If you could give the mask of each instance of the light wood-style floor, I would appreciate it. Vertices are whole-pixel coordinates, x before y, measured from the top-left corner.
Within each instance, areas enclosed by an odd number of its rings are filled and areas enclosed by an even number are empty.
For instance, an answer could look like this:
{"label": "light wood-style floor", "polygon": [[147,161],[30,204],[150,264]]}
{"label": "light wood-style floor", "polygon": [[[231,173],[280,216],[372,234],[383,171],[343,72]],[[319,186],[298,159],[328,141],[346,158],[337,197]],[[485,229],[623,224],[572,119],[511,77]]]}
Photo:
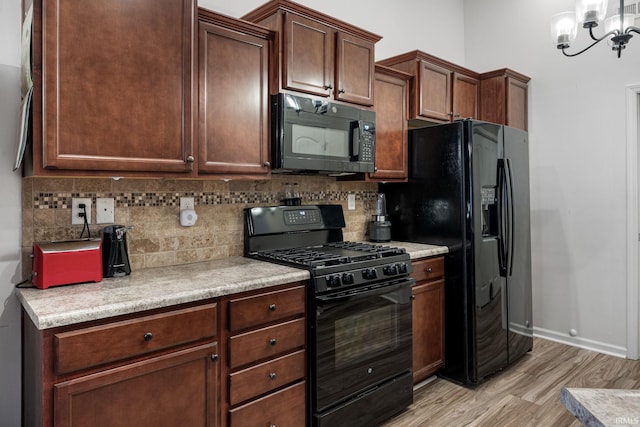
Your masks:
{"label": "light wood-style floor", "polygon": [[582,425],[565,409],[559,399],[561,387],[570,387],[633,389],[640,387],[640,362],[602,354],[535,338],[533,350],[513,365],[474,389],[460,386],[439,377],[415,391],[413,404],[406,411],[384,424],[384,427],[451,426],[484,426],[491,427],[514,426],[549,427],[578,426]]}

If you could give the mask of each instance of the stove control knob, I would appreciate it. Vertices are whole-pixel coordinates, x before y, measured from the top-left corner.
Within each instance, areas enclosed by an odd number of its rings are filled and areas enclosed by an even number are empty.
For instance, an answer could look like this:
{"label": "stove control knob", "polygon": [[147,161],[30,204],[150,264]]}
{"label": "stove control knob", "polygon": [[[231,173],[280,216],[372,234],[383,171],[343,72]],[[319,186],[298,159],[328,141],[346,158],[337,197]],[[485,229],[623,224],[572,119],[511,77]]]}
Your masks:
{"label": "stove control knob", "polygon": [[354,277],[353,273],[343,273],[342,278],[342,283],[346,285],[347,284],[353,284],[354,282]]}
{"label": "stove control knob", "polygon": [[340,275],[334,275],[332,276],[327,276],[326,280],[327,282],[327,286],[330,287],[340,287],[342,283],[341,284],[341,279]]}
{"label": "stove control knob", "polygon": [[375,268],[370,268],[362,271],[362,275],[364,279],[371,280],[376,279],[377,277],[377,272]]}
{"label": "stove control knob", "polygon": [[399,274],[407,274],[408,272],[408,268],[406,263],[398,263],[397,265],[397,269]]}
{"label": "stove control knob", "polygon": [[388,266],[384,266],[383,271],[384,275],[390,276],[399,274],[398,273],[398,269],[399,270],[397,265],[386,265]]}

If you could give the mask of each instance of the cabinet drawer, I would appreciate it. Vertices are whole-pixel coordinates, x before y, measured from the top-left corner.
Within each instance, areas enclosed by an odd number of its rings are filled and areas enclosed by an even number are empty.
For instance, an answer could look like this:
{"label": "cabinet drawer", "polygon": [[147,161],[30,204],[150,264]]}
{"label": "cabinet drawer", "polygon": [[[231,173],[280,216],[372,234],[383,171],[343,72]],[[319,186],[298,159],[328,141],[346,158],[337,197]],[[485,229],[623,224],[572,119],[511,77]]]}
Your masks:
{"label": "cabinet drawer", "polygon": [[265,323],[282,319],[297,314],[303,314],[305,311],[305,286],[300,286],[295,288],[271,292],[248,297],[229,300],[229,328],[232,332],[260,325]]}
{"label": "cabinet drawer", "polygon": [[305,372],[305,351],[303,350],[278,358],[244,370],[234,373],[230,375],[230,404],[235,405],[242,402],[280,387],[304,378]]}
{"label": "cabinet drawer", "polygon": [[415,278],[416,282],[440,278],[444,276],[444,257],[434,257],[436,258],[431,258],[412,261],[412,267],[413,271],[412,276]]}
{"label": "cabinet drawer", "polygon": [[286,322],[269,327],[231,337],[229,340],[229,364],[231,368],[240,366],[281,353],[305,346],[305,319],[297,319],[292,321]]}
{"label": "cabinet drawer", "polygon": [[215,337],[217,329],[216,303],[200,306],[102,325],[54,335],[55,368],[58,374],[70,372],[95,366],[210,337]]}
{"label": "cabinet drawer", "polygon": [[296,427],[305,426],[305,383],[303,382],[289,387],[237,408],[228,412],[231,427],[261,426]]}

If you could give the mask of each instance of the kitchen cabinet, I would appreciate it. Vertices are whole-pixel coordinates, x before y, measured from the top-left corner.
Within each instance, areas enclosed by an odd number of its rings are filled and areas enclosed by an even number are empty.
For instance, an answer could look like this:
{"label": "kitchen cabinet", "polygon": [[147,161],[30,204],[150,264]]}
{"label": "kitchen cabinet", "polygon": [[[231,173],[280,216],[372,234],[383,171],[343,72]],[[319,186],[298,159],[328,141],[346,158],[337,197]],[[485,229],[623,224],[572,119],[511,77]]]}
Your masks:
{"label": "kitchen cabinet", "polygon": [[82,8],[73,0],[34,0],[32,67],[34,84],[32,137],[33,141],[33,173],[37,175],[73,175],[84,174],[101,175],[127,174],[188,176],[193,173],[195,157],[194,146],[195,83],[192,50],[194,45],[196,8],[194,0],[138,0],[132,3],[110,0],[82,2]]}
{"label": "kitchen cabinet", "polygon": [[108,321],[98,321],[83,325],[37,330],[28,318],[23,318],[23,381],[24,423],[30,426],[52,426],[61,427],[75,425],[110,426],[147,426],[170,425],[217,426],[219,419],[219,382],[220,368],[218,344],[218,316],[216,303],[207,303],[201,305],[127,316]]}
{"label": "kitchen cabinet", "polygon": [[336,100],[370,106],[374,104],[374,73],[375,43],[380,40],[379,36],[303,6],[286,0],[273,0],[242,17],[242,19],[260,24],[278,33],[279,54],[276,61],[278,78],[273,80],[272,93],[287,90],[303,92]]}
{"label": "kitchen cabinet", "polygon": [[408,110],[409,86],[412,78],[409,74],[376,64],[375,83],[375,91],[377,95],[375,107],[376,121],[375,172],[368,174],[369,180],[382,181],[405,181],[408,176]]}
{"label": "kitchen cabinet", "polygon": [[412,261],[413,273],[416,283],[413,288],[413,376],[414,384],[419,383],[443,368],[445,363],[444,342],[444,257],[440,256]]}
{"label": "kitchen cabinet", "polygon": [[250,425],[304,426],[306,422],[306,302],[305,283],[284,288],[231,297],[223,301],[223,318],[227,319],[224,335],[228,350],[225,355],[225,369],[223,377],[226,381],[223,415],[226,419],[222,424],[239,427]]}
{"label": "kitchen cabinet", "polygon": [[528,83],[531,78],[506,68],[486,73],[480,74],[480,90],[481,94],[480,111],[480,119],[483,120],[506,125],[524,130],[528,130]]}
{"label": "kitchen cabinet", "polygon": [[378,64],[394,68],[411,74],[414,78],[411,86],[410,101],[410,117],[412,126],[420,127],[425,125],[424,121],[439,123],[448,122],[462,118],[478,118],[479,75],[475,72],[417,50],[379,61]]}
{"label": "kitchen cabinet", "polygon": [[198,172],[201,176],[211,174],[264,178],[270,175],[269,148],[269,59],[275,33],[257,26],[200,9],[199,14],[199,65]]}

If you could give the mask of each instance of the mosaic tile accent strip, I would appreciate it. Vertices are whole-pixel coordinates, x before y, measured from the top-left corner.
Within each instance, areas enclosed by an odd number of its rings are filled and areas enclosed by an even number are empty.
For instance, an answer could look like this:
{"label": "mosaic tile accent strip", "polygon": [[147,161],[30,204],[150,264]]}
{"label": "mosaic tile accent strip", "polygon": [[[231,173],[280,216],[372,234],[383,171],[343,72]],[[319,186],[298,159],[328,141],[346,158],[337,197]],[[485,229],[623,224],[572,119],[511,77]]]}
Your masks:
{"label": "mosaic tile accent strip", "polygon": [[[121,193],[38,193],[34,195],[33,205],[34,209],[71,209],[72,198],[91,198],[93,203],[99,198],[114,198],[116,208],[139,207],[168,207],[179,206],[181,197],[194,197],[195,205],[225,205],[242,204],[273,205],[279,202],[280,194],[271,192],[246,192],[242,191],[236,192],[232,191],[227,193],[205,192],[143,192]],[[357,200],[374,201],[377,193],[372,191],[342,192],[329,192],[325,191],[313,192],[304,192],[300,192],[303,203],[333,202],[346,201],[348,194],[355,194]]]}

